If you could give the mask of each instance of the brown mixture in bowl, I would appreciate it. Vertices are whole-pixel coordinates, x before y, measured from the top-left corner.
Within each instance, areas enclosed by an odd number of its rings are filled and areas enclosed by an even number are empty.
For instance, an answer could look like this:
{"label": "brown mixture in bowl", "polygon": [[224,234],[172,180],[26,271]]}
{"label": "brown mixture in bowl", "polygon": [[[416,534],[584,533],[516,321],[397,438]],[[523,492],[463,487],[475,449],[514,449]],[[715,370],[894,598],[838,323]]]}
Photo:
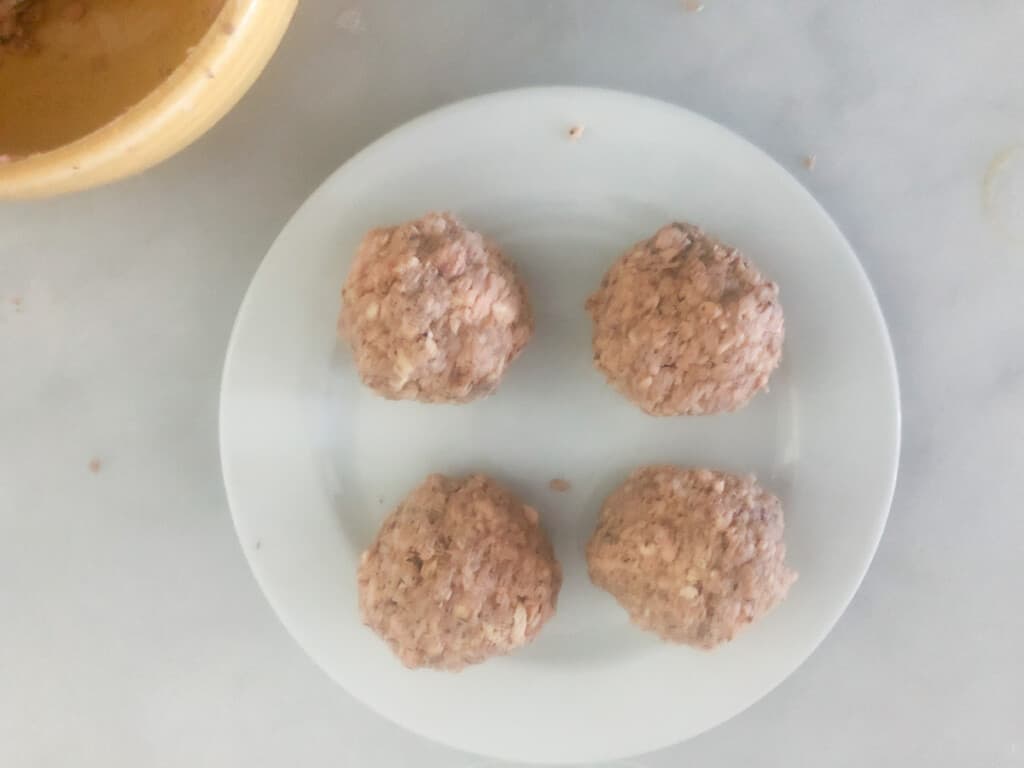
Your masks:
{"label": "brown mixture in bowl", "polygon": [[34,16],[39,12],[39,5],[25,0],[0,0],[0,46],[14,46],[21,42],[25,39],[25,26],[31,22],[29,11],[30,7]]}
{"label": "brown mixture in bowl", "polygon": [[228,27],[212,30],[226,0],[11,0],[0,0],[0,156],[9,160],[57,148],[102,127],[142,100],[183,64],[194,46],[208,33],[233,34]]}

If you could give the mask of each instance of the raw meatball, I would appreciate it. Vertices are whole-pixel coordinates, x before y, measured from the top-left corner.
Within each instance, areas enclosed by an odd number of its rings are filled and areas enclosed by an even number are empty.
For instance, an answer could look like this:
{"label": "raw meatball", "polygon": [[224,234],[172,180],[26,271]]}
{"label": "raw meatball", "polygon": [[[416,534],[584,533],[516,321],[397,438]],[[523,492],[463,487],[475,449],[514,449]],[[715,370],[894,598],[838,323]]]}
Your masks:
{"label": "raw meatball", "polygon": [[351,344],[359,374],[365,384],[386,398],[455,403],[465,402],[494,392],[508,364],[520,353],[532,335],[533,321],[525,291],[514,270],[495,246],[448,214],[432,214],[400,226],[373,230],[364,237],[342,292],[343,306],[338,328]]}
{"label": "raw meatball", "polygon": [[732,639],[739,630],[767,613],[785,597],[797,574],[785,565],[784,524],[780,500],[759,486],[754,478],[706,470],[685,470],[668,465],[639,468],[605,502],[598,527],[586,548],[591,581],[613,595],[638,627],[655,632],[666,640],[708,649]]}
{"label": "raw meatball", "polygon": [[733,411],[745,405],[764,386],[780,360],[784,333],[783,314],[776,284],[766,280],[750,261],[737,251],[706,235],[698,227],[676,223],[662,228],[655,236],[634,246],[613,265],[586,304],[593,320],[593,351],[596,366],[616,389],[651,415],[696,415]]}
{"label": "raw meatball", "polygon": [[554,614],[562,575],[547,537],[539,525],[538,513],[490,478],[479,474],[459,480],[434,474],[412,492],[384,522],[371,548],[363,554],[358,574],[360,605],[364,622],[382,637],[406,666],[456,670],[514,650],[532,641],[545,622]]}

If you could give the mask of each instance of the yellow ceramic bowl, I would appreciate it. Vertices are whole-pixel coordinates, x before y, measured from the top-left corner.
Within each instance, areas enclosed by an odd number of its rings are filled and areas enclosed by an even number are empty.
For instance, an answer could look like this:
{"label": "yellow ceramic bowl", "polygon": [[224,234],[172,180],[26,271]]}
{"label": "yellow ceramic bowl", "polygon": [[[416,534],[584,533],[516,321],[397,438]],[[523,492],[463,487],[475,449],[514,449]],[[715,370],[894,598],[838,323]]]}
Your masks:
{"label": "yellow ceramic bowl", "polygon": [[29,50],[0,50],[0,199],[41,197],[85,189],[143,171],[187,146],[222,118],[251,86],[278,45],[296,8],[297,0],[37,0],[46,14],[28,34]]}

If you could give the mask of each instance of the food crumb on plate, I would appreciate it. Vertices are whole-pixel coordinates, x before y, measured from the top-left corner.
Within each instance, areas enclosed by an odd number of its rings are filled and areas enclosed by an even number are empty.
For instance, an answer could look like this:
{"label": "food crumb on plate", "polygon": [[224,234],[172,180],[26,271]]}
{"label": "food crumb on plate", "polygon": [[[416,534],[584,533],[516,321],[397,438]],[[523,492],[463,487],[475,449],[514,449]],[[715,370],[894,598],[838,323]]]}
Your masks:
{"label": "food crumb on plate", "polygon": [[570,482],[562,478],[555,478],[549,481],[548,486],[550,490],[561,493],[569,491],[571,488]]}
{"label": "food crumb on plate", "polygon": [[581,124],[576,124],[569,128],[568,135],[569,139],[574,141],[580,139],[583,135],[585,131],[585,126]]}

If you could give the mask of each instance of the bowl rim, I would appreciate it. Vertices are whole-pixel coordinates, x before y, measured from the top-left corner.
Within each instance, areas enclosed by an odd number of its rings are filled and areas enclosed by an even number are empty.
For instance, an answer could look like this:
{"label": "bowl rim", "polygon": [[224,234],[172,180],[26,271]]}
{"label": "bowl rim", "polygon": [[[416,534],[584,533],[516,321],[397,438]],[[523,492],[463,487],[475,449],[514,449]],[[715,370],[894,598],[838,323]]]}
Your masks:
{"label": "bowl rim", "polygon": [[[229,111],[254,82],[283,37],[299,0],[227,0],[205,33],[164,81],[119,115],[85,135],[49,150],[0,163],[0,199],[42,197],[86,189],[140,172],[170,157],[199,137]],[[202,114],[196,107],[204,101]]]}

